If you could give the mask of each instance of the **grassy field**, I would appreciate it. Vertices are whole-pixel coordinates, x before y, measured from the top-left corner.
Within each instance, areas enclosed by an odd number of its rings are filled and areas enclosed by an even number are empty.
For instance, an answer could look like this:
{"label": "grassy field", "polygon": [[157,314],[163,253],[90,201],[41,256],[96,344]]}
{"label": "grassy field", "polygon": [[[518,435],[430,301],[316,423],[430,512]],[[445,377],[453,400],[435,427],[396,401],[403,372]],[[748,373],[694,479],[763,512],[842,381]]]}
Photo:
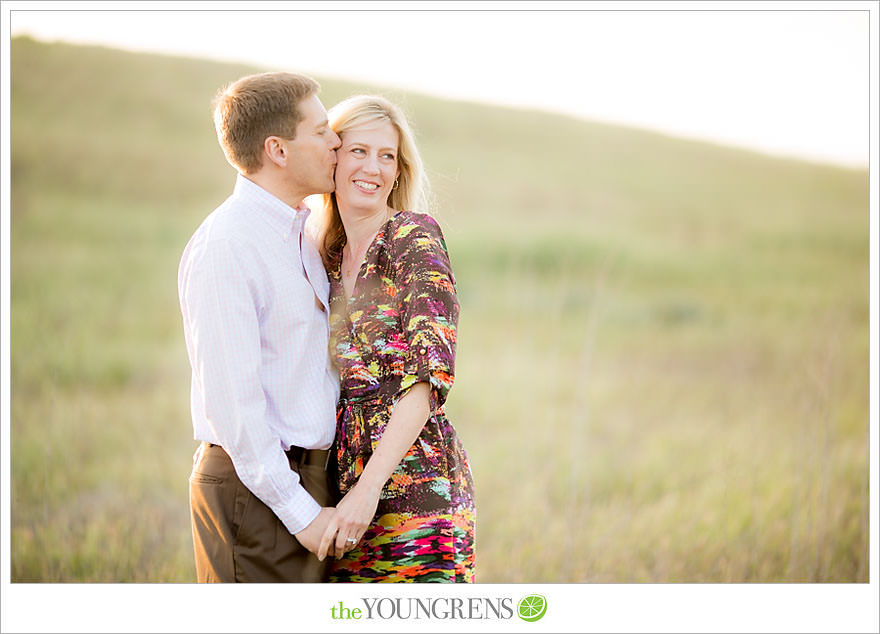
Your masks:
{"label": "grassy field", "polygon": [[[382,90],[411,114],[436,193],[435,212],[446,232],[462,304],[457,379],[447,409],[469,452],[478,489],[478,582],[849,582],[868,581],[869,229],[867,172],[814,165],[536,112],[488,107]],[[176,272],[181,250],[201,219],[230,193],[234,177],[215,141],[209,105],[218,87],[256,68],[13,39],[11,46],[11,359],[12,581],[194,582],[186,484],[194,449],[188,403],[189,373],[177,301]],[[322,80],[324,104],[376,88]]]}

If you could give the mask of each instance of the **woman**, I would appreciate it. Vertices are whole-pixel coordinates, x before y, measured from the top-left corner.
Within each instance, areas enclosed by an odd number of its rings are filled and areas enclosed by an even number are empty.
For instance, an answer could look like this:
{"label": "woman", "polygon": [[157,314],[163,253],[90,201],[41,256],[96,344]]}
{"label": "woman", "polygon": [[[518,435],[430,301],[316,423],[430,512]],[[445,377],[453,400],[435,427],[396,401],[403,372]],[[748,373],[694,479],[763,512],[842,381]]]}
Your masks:
{"label": "woman", "polygon": [[322,251],[331,286],[331,348],[340,372],[341,390],[336,439],[341,500],[321,543],[319,559],[332,552],[344,553],[332,566],[331,581],[410,581],[473,582],[475,513],[472,476],[464,450],[442,407],[452,384],[458,310],[454,281],[442,232],[434,219],[413,209],[424,201],[422,166],[408,125],[400,110],[383,98],[358,95],[339,104],[329,111],[330,125],[343,141],[337,153],[336,192],[324,197]]}

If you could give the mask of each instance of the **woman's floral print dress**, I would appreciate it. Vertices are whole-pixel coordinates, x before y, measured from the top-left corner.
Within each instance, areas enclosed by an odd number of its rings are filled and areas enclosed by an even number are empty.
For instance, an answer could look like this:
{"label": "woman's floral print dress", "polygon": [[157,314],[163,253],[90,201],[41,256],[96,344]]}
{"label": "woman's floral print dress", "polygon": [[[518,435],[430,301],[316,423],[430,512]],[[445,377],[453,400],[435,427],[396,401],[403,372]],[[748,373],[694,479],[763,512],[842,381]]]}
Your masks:
{"label": "woman's floral print dress", "polygon": [[443,235],[436,221],[428,215],[404,210],[385,222],[367,252],[350,300],[346,300],[339,268],[329,272],[331,288],[331,348],[340,372],[341,390],[336,437],[340,490],[343,495],[355,484],[380,439],[398,399],[416,382],[429,382],[431,389],[431,414],[419,436],[383,487],[374,519],[356,548],[334,564],[330,580],[339,582],[402,581],[437,582],[473,582],[474,573],[475,508],[472,476],[465,452],[442,406],[453,383],[458,307],[453,276]]}

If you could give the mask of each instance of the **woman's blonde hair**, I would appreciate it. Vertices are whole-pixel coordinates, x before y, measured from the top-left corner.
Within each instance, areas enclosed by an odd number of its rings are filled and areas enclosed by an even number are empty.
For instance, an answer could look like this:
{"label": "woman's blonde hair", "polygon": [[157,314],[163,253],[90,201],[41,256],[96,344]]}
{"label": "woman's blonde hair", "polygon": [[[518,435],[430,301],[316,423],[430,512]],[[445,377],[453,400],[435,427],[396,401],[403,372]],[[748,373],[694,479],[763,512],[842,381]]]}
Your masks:
{"label": "woman's blonde hair", "polygon": [[[393,209],[421,211],[427,210],[428,184],[411,129],[401,109],[383,97],[370,95],[359,95],[346,99],[328,110],[329,125],[340,137],[349,129],[376,122],[388,121],[398,133],[398,163],[399,173],[396,186],[392,190],[387,204]],[[326,268],[330,271],[340,265],[342,250],[347,242],[337,203],[335,193],[322,195],[319,243],[322,257]]]}

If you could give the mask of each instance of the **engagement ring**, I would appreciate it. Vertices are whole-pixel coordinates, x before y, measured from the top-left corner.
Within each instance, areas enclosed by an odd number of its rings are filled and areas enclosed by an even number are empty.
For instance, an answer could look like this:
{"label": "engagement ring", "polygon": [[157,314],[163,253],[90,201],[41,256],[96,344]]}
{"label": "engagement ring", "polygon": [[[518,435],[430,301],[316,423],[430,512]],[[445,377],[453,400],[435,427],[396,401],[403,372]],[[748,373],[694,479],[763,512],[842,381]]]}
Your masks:
{"label": "engagement ring", "polygon": [[346,539],[346,542],[356,544],[358,540],[350,537]]}

